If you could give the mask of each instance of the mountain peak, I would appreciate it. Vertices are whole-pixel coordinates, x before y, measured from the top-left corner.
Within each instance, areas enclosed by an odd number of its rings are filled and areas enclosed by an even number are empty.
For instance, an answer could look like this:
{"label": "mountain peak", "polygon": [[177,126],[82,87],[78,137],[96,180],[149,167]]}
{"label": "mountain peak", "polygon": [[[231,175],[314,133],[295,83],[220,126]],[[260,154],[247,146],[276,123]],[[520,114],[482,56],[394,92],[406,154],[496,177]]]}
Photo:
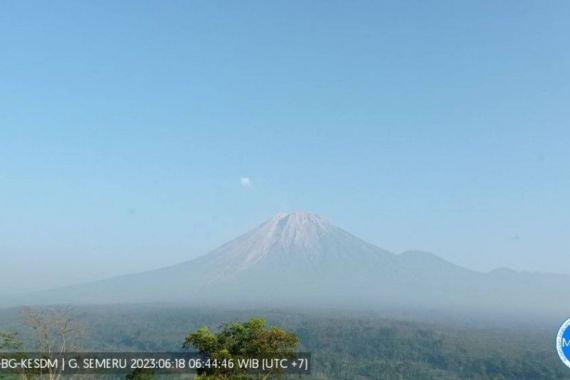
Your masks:
{"label": "mountain peak", "polygon": [[[319,215],[305,211],[296,211],[289,213],[279,213],[252,230],[229,242],[201,258],[201,264],[203,269],[200,275],[208,277],[207,283],[211,284],[217,281],[224,281],[245,272],[252,274],[261,271],[269,271],[274,276],[280,276],[287,267],[298,268],[298,276],[302,271],[309,279],[315,270],[321,270],[340,273],[351,265],[366,267],[375,266],[381,261],[392,261],[392,254],[368,243],[346,232]],[[185,264],[195,266],[194,261]]]}
{"label": "mountain peak", "polygon": [[290,213],[280,213],[267,222],[268,231],[265,233],[270,236],[273,243],[277,242],[284,246],[298,245],[308,247],[318,244],[319,238],[333,227],[330,223],[319,215],[304,211],[297,211]]}
{"label": "mountain peak", "polygon": [[287,213],[281,212],[275,215],[271,220],[275,223],[283,223],[294,226],[300,228],[312,224],[323,225],[331,225],[326,219],[317,214],[305,211],[293,211],[295,212]]}

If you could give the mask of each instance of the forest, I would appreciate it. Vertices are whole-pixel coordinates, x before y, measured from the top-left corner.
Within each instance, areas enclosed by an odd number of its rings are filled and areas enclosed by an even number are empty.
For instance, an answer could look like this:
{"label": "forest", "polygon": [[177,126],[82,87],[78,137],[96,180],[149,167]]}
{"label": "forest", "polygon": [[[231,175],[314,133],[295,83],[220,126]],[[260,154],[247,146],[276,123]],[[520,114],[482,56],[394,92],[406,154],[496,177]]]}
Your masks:
{"label": "forest", "polygon": [[[570,371],[560,363],[553,346],[553,332],[539,327],[478,326],[473,324],[399,321],[365,313],[327,312],[312,313],[295,310],[227,310],[158,305],[77,306],[70,310],[75,324],[82,326],[82,334],[77,343],[80,350],[89,351],[174,351],[182,349],[189,333],[205,326],[216,332],[224,324],[241,321],[256,317],[266,319],[268,326],[277,326],[297,336],[300,351],[310,352],[313,360],[311,376],[306,379],[411,379],[526,379],[530,380],[551,379],[570,379]],[[0,310],[0,331],[6,334],[15,333],[25,349],[34,351],[33,333],[22,322],[23,308]]]}

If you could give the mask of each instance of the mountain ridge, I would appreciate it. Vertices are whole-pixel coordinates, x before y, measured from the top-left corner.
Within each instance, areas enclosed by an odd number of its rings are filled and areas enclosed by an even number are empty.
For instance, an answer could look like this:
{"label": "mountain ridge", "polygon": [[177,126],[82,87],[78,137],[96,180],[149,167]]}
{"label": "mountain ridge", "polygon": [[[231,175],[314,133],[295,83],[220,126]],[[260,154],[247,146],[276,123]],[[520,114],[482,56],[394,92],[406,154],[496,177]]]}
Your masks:
{"label": "mountain ridge", "polygon": [[510,311],[555,314],[570,314],[570,309],[557,301],[570,291],[570,276],[497,271],[486,273],[474,271],[452,263],[433,254],[419,251],[408,251],[397,254],[384,250],[353,235],[318,215],[304,212],[280,213],[247,232],[200,257],[174,265],[150,271],[120,276],[105,280],[16,297],[9,304],[74,303],[120,303],[167,302],[223,306],[280,306],[285,305],[305,307],[328,306],[348,308],[413,308],[447,310],[458,310],[493,313]]}

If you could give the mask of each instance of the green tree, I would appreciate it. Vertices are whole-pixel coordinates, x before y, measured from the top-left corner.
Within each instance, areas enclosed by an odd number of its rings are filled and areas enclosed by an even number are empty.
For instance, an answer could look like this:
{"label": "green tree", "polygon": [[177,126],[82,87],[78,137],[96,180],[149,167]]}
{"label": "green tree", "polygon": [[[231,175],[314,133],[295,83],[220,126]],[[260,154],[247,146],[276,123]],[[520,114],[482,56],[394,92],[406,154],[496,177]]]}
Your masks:
{"label": "green tree", "polygon": [[[276,327],[266,328],[266,321],[262,319],[252,319],[246,322],[240,323],[224,324],[219,332],[213,333],[207,327],[203,327],[189,334],[186,338],[184,346],[196,348],[199,353],[212,360],[216,360],[218,364],[225,361],[226,365],[222,364],[214,368],[204,368],[198,371],[198,379],[230,379],[235,380],[266,379],[279,376],[280,372],[276,370],[270,373],[248,374],[238,367],[238,360],[243,359],[255,358],[259,360],[277,358],[292,358],[298,345],[298,338],[293,334]],[[226,363],[235,363],[233,367]]]}
{"label": "green tree", "polygon": [[12,351],[16,350],[21,349],[22,345],[18,338],[18,337],[17,333],[12,333],[0,332],[0,351]]}
{"label": "green tree", "polygon": [[136,369],[130,373],[126,376],[126,380],[150,380],[154,379],[154,371],[150,369]]}
{"label": "green tree", "polygon": [[[22,349],[22,344],[18,337],[17,333],[0,332],[0,352],[13,352]],[[4,375],[0,374],[0,380],[10,380],[18,378],[16,374],[8,375]],[[20,376],[19,377],[24,379],[29,377]]]}

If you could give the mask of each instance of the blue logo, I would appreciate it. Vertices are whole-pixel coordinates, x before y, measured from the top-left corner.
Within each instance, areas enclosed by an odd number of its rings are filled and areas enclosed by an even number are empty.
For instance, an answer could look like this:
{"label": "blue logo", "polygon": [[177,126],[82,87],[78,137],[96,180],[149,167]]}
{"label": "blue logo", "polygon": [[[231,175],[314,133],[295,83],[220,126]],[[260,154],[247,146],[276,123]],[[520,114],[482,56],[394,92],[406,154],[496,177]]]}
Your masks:
{"label": "blue logo", "polygon": [[561,360],[566,366],[570,368],[570,318],[563,323],[558,332],[556,340],[556,348],[559,356]]}

